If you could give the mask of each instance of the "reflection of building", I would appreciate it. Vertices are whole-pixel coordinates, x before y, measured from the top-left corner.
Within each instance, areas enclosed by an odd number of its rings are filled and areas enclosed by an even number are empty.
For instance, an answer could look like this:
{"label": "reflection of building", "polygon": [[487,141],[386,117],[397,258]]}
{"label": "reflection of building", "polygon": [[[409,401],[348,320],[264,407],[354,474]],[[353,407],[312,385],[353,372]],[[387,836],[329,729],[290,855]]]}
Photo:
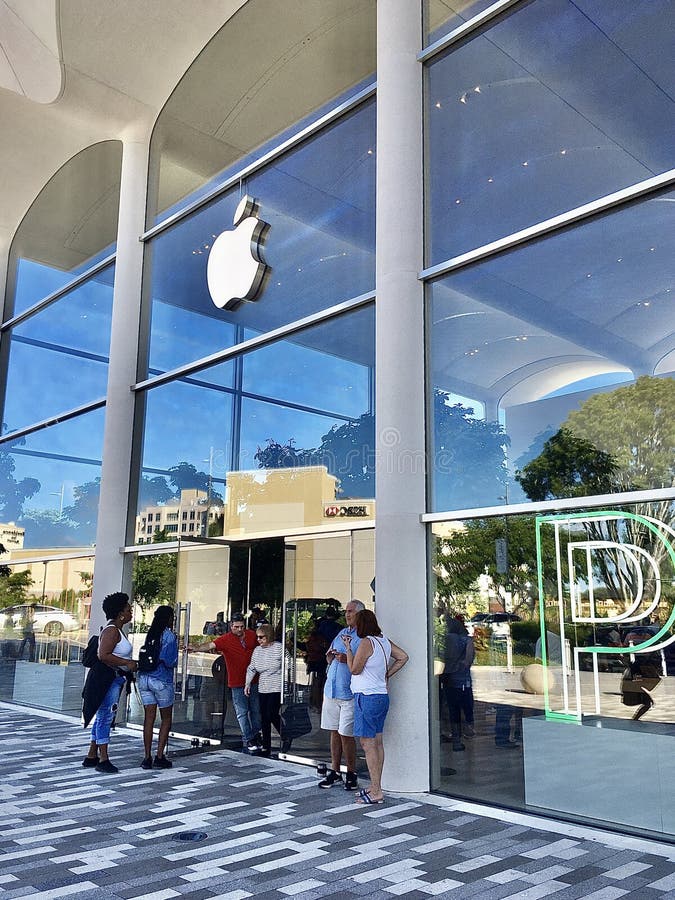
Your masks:
{"label": "reflection of building", "polygon": [[325,466],[310,466],[301,468],[282,468],[228,473],[224,533],[229,536],[262,534],[300,529],[304,527],[322,527],[328,530],[353,522],[373,521],[375,517],[375,505],[373,500],[336,500],[337,479],[329,474]]}
{"label": "reflection of building", "polygon": [[[24,544],[25,529],[17,526],[12,522],[8,523],[0,523],[0,542],[4,547],[7,553],[17,550],[22,549]],[[0,558],[4,558],[4,553]]]}
{"label": "reflection of building", "polygon": [[[76,612],[78,595],[86,595],[86,604],[88,609],[94,568],[94,557],[84,555],[92,552],[91,548],[69,548],[68,554],[57,548],[39,550],[40,559],[35,562],[35,552],[27,549],[14,550],[5,561],[11,565],[13,572],[28,571],[33,582],[25,592],[32,598],[49,602],[58,601],[64,603],[69,610]],[[88,610],[84,619],[88,619]]]}
{"label": "reflection of building", "polygon": [[[145,507],[136,518],[135,544],[152,543],[155,535],[164,531],[169,539],[202,536],[205,532],[207,492],[194,489],[186,489],[181,491],[179,501],[169,501],[165,504]],[[222,506],[210,506],[208,510],[208,524],[215,522],[222,513]]]}

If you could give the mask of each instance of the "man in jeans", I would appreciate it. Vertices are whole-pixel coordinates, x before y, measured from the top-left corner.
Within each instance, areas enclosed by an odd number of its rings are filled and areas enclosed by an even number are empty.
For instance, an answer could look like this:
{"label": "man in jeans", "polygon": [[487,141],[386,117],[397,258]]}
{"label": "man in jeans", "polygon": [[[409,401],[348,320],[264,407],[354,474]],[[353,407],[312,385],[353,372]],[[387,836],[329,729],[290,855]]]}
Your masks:
{"label": "man in jeans", "polygon": [[321,721],[322,729],[330,731],[331,767],[326,776],[319,784],[319,788],[329,788],[342,781],[340,767],[343,756],[347,767],[344,789],[348,791],[354,790],[357,785],[356,762],[356,743],[353,734],[354,712],[354,701],[350,685],[352,677],[347,665],[346,647],[341,637],[348,634],[352,640],[351,646],[354,653],[359,642],[354,625],[356,614],[366,607],[360,600],[350,600],[345,609],[346,627],[339,632],[331,644],[327,654],[329,665],[324,690]]}
{"label": "man in jeans", "polygon": [[244,616],[239,612],[232,616],[229,631],[209,642],[200,645],[190,646],[189,650],[198,651],[215,650],[223,656],[227,672],[227,682],[232,694],[234,706],[244,745],[251,753],[261,749],[262,743],[260,732],[261,722],[257,683],[252,684],[250,693],[247,697],[243,690],[246,682],[246,670],[257,643],[255,631],[246,628]]}

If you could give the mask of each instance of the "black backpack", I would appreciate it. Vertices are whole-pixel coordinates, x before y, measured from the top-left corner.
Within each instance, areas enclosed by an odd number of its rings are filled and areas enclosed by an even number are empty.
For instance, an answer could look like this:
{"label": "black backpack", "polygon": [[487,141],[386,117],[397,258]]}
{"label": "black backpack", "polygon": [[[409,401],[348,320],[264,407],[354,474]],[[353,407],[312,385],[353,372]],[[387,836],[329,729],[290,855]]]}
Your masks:
{"label": "black backpack", "polygon": [[84,667],[91,668],[98,660],[98,651],[99,639],[98,635],[95,635],[90,638],[86,647],[82,652],[81,661]]}
{"label": "black backpack", "polygon": [[139,649],[138,666],[138,671],[142,673],[147,673],[154,672],[160,664],[161,640],[161,634],[152,638],[146,637],[145,644]]}

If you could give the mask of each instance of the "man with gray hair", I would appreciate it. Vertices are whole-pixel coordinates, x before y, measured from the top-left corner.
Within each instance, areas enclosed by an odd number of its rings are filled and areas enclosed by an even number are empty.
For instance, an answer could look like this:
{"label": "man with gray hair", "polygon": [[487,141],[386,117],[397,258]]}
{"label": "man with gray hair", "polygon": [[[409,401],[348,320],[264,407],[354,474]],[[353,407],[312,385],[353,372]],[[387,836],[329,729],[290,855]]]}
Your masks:
{"label": "man with gray hair", "polygon": [[345,634],[351,636],[351,648],[355,654],[359,641],[355,626],[355,620],[357,613],[366,607],[361,601],[354,599],[347,604],[345,611],[346,627],[341,630],[333,640],[327,653],[327,660],[329,664],[324,691],[321,720],[321,728],[330,731],[331,767],[326,776],[319,784],[320,788],[329,788],[343,779],[340,770],[343,755],[347,768],[344,789],[350,792],[357,787],[356,761],[356,742],[353,736],[354,702],[351,687],[351,674],[347,665],[346,647],[342,639]]}

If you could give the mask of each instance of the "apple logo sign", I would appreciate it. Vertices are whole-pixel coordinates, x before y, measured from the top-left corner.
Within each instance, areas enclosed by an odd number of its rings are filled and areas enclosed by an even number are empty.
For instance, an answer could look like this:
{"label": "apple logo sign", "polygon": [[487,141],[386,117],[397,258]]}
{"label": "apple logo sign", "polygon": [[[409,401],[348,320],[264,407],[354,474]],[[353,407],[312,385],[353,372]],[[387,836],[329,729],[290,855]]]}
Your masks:
{"label": "apple logo sign", "polygon": [[259,218],[257,201],[246,194],[238,204],[233,220],[234,229],[222,232],[213,243],[207,263],[207,280],[209,292],[216,308],[233,309],[243,301],[253,301],[260,292],[268,267],[261,256],[262,247],[269,225]]}

